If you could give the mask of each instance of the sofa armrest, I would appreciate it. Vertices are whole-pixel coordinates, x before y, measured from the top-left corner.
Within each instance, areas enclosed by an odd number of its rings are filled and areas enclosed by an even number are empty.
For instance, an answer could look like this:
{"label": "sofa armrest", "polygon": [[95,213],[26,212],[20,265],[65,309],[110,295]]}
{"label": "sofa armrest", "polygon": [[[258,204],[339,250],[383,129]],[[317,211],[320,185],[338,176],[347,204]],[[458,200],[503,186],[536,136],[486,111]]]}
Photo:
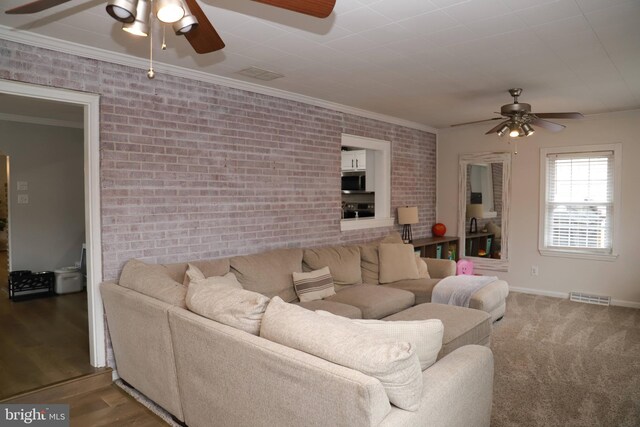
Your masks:
{"label": "sofa armrest", "polygon": [[427,264],[428,270],[431,278],[443,278],[448,276],[452,276],[456,274],[456,262],[448,259],[422,258]]}
{"label": "sofa armrest", "polygon": [[311,425],[342,426],[377,426],[389,412],[391,407],[381,383],[376,379],[356,371],[202,317],[183,309],[174,308],[169,311],[172,338],[176,346],[176,360],[179,384],[186,424],[192,427],[212,425],[212,415],[221,424],[229,426],[292,426]]}
{"label": "sofa armrest", "polygon": [[404,426],[455,427],[486,427],[490,426],[492,404],[494,364],[492,351],[487,347],[475,345],[468,345],[457,349],[423,372],[423,391],[420,408],[417,412],[410,412],[393,407],[379,427]]}

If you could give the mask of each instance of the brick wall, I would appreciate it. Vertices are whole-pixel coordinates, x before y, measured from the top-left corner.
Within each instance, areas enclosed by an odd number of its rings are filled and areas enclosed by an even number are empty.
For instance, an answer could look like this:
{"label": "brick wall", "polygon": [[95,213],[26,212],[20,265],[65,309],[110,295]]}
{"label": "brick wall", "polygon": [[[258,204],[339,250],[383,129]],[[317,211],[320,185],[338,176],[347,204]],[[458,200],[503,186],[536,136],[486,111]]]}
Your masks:
{"label": "brick wall", "polygon": [[435,135],[425,132],[293,101],[158,73],[154,80],[147,80],[145,71],[11,42],[0,39],[0,78],[100,94],[101,185],[103,261],[105,279],[115,279],[125,261],[134,257],[156,262],[171,262],[252,253],[272,248],[322,245],[366,241],[388,233],[389,228],[347,232],[340,232],[340,146],[342,133],[388,140],[392,142],[392,208],[405,205],[419,206],[420,223],[413,228],[415,238],[429,235],[435,219],[436,177]]}

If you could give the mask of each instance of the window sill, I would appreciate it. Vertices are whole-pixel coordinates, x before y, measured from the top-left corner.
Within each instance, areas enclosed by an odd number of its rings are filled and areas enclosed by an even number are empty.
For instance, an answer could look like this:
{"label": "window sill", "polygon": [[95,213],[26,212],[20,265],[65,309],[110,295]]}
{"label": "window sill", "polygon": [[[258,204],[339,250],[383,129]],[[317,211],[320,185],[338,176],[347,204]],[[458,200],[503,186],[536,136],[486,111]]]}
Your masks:
{"label": "window sill", "polygon": [[601,254],[582,252],[566,251],[562,250],[548,249],[539,249],[540,254],[543,256],[560,257],[582,259],[594,260],[609,261],[615,261],[619,255],[615,254]]}
{"label": "window sill", "polygon": [[341,220],[340,225],[341,231],[357,230],[375,228],[385,227],[389,227],[394,225],[394,218],[360,218],[358,219],[345,219]]}

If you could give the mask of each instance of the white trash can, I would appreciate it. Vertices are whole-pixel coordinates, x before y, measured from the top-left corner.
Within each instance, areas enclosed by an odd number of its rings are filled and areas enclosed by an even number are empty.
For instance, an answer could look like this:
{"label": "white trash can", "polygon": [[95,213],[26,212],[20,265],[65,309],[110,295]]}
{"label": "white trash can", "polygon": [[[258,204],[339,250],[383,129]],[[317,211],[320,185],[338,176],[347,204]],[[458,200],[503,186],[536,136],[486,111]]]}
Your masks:
{"label": "white trash can", "polygon": [[56,294],[64,294],[82,291],[84,286],[83,280],[83,276],[79,268],[73,267],[64,267],[53,271],[55,274],[55,290]]}

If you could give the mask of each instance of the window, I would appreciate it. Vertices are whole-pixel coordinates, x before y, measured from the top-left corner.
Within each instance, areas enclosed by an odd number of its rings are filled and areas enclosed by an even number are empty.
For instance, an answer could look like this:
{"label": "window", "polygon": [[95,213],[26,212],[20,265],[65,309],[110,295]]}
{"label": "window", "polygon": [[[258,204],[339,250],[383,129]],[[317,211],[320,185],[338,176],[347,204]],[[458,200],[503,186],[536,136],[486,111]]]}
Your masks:
{"label": "window", "polygon": [[[340,223],[341,231],[393,226],[395,220],[391,215],[391,146],[389,141],[380,140],[351,135],[342,134],[342,147],[351,149],[353,153],[365,154],[366,161],[362,162],[366,164],[366,186],[365,191],[373,200],[366,199],[367,194],[353,194],[345,195],[345,191],[342,192],[343,210],[343,218]],[[344,214],[346,203],[361,205],[372,206],[375,212],[373,217],[346,218]],[[346,172],[344,163],[342,169]],[[353,172],[347,172],[348,176]]]}
{"label": "window", "polygon": [[543,166],[542,179],[541,222],[540,250],[543,255],[557,255],[596,258],[615,258],[615,234],[618,211],[617,206],[619,202],[620,144],[604,146],[580,147],[561,149],[542,149],[541,154],[541,162]]}

